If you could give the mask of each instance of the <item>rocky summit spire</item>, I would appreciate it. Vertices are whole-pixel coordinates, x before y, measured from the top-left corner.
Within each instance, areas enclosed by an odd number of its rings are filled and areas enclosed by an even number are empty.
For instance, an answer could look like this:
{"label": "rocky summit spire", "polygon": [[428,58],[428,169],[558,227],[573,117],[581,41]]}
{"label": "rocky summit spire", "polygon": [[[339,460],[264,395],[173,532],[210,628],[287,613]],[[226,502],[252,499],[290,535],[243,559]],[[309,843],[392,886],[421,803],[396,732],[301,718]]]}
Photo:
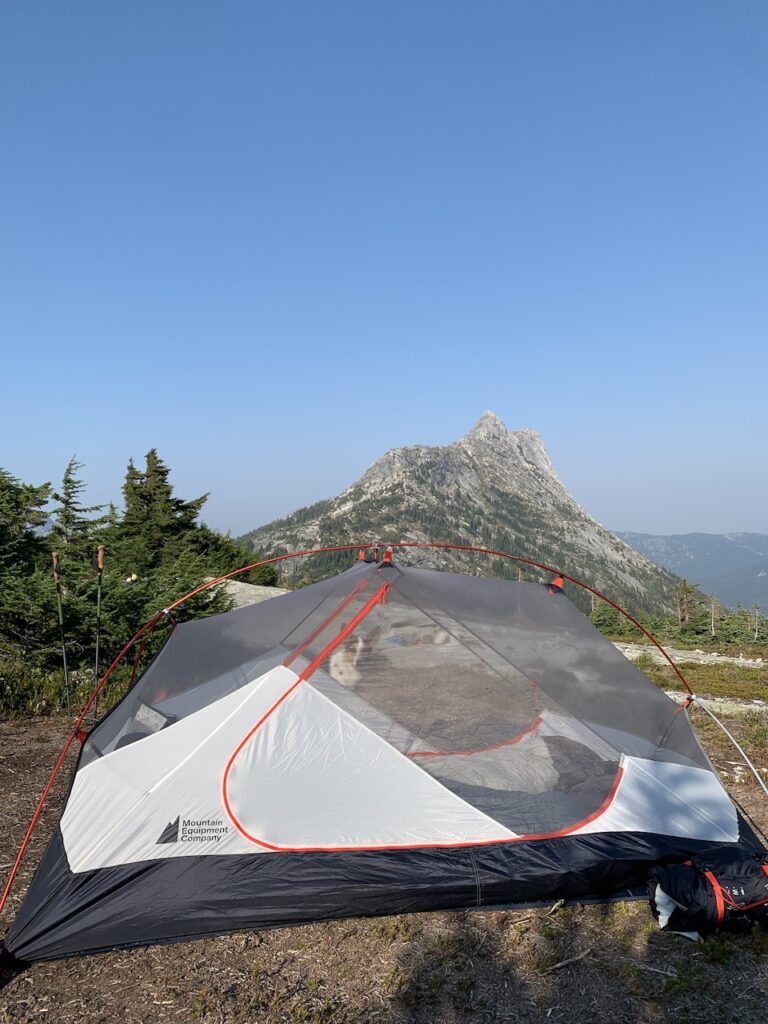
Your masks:
{"label": "rocky summit spire", "polygon": [[484,412],[475,424],[465,436],[464,440],[503,439],[507,437],[510,432],[502,420],[492,411],[489,410]]}
{"label": "rocky summit spire", "polygon": [[[670,605],[675,582],[667,573],[647,561],[594,520],[577,504],[555,472],[539,433],[528,427],[510,431],[496,414],[487,410],[464,436],[444,447],[416,446],[394,449],[379,458],[354,484],[338,495],[247,534],[242,540],[266,556],[276,552],[336,544],[367,542],[373,537],[417,542],[444,541],[519,554],[572,573],[634,607],[658,608]],[[483,572],[489,567],[443,552],[408,550],[397,557],[427,566]]]}
{"label": "rocky summit spire", "polygon": [[[552,479],[552,485],[560,488],[565,496],[569,497],[558,478],[539,434],[531,428],[521,428],[511,432],[499,417],[491,411],[486,411],[468,432],[451,446],[462,448],[488,465],[492,473],[497,468],[503,472],[518,464],[528,471],[537,471],[539,481],[541,473]],[[523,490],[527,489],[518,473],[515,483]]]}

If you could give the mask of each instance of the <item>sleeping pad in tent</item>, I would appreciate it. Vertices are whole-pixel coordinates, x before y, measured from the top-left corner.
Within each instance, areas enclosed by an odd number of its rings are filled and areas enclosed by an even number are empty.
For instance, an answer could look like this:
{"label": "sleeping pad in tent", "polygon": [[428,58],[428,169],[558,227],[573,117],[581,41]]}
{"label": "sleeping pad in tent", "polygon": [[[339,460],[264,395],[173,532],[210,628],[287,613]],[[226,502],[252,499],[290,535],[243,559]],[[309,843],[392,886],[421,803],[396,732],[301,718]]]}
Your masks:
{"label": "sleeping pad in tent", "polygon": [[341,575],[257,605],[179,625],[136,685],[90,732],[82,747],[63,814],[5,942],[19,960],[29,961],[332,918],[457,908],[497,907],[555,899],[605,899],[644,883],[653,864],[682,861],[713,847],[760,848],[719,781],[691,728],[686,711],[659,691],[595,629],[558,588],[363,562]]}

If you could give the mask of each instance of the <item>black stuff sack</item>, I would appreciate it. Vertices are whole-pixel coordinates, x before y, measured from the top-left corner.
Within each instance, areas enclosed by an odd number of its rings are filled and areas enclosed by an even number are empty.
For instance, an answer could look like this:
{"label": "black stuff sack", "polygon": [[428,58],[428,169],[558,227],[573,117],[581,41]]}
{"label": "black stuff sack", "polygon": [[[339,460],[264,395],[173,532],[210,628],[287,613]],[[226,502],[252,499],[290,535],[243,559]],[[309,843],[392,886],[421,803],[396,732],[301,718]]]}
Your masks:
{"label": "black stuff sack", "polygon": [[681,933],[695,940],[718,931],[748,932],[757,924],[768,931],[768,854],[747,855],[736,847],[720,847],[700,854],[696,859],[680,864],[660,865],[650,870],[648,888],[652,913],[663,930]]}

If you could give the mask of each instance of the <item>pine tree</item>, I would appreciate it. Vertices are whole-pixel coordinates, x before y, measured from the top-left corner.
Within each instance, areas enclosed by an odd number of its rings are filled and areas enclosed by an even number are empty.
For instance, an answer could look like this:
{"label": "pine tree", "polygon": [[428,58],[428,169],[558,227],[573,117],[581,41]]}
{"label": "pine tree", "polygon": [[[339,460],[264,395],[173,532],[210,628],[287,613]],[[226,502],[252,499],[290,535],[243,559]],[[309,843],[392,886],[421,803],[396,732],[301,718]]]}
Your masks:
{"label": "pine tree", "polygon": [[[200,584],[204,579],[221,575],[242,566],[250,555],[227,538],[197,522],[208,495],[188,501],[175,496],[170,479],[170,470],[154,448],[147,453],[143,472],[130,461],[127,468],[123,488],[125,507],[123,515],[104,529],[103,541],[107,544],[109,572],[105,577],[105,609],[110,601],[113,611],[106,629],[107,638],[129,635],[161,608]],[[225,610],[230,605],[224,592],[205,592],[184,611],[189,615]],[[270,565],[259,572],[259,582],[274,586],[278,575]]]}
{"label": "pine tree", "polygon": [[128,463],[123,486],[124,510],[122,518],[123,529],[128,533],[138,532],[143,524],[145,517],[145,506],[143,498],[143,476],[136,468],[131,458]]}
{"label": "pine tree", "polygon": [[[63,636],[69,665],[71,669],[88,656],[92,647],[95,624],[95,600],[96,578],[94,563],[96,544],[95,537],[106,521],[106,517],[96,515],[102,511],[102,506],[85,506],[81,499],[86,484],[77,474],[84,466],[73,456],[65,468],[60,489],[53,492],[52,497],[57,504],[52,510],[50,519],[51,527],[45,538],[49,549],[57,551],[60,561],[60,588],[64,626]],[[40,633],[51,638],[45,645],[38,645],[35,661],[58,669],[60,654],[60,636],[46,603],[45,619],[37,625]],[[49,569],[46,575],[45,590],[53,602],[56,591]],[[92,680],[88,678],[81,681],[84,688],[90,686]],[[58,643],[51,642],[54,632]],[[72,678],[77,679],[77,673],[73,673]]]}
{"label": "pine tree", "polygon": [[5,470],[0,468],[0,578],[0,654],[5,660],[24,656],[31,650],[56,643],[51,631],[54,601],[48,570],[49,549],[42,531],[47,521],[46,504],[50,495],[50,484],[32,485],[22,483]]}
{"label": "pine tree", "polygon": [[107,516],[97,517],[94,514],[102,512],[104,505],[88,506],[80,505],[80,497],[85,488],[85,483],[75,475],[83,468],[82,464],[73,455],[64,472],[61,490],[52,494],[53,499],[61,503],[52,512],[51,540],[60,548],[68,549],[72,553],[82,553],[97,531],[107,520]]}
{"label": "pine tree", "polygon": [[0,467],[0,568],[4,576],[8,573],[19,574],[35,566],[46,554],[46,544],[40,532],[48,519],[45,507],[52,491],[48,483],[36,486],[24,484]]}
{"label": "pine tree", "polygon": [[163,555],[163,545],[194,530],[201,510],[207,499],[207,494],[191,501],[184,501],[175,497],[169,479],[170,471],[158,454],[157,449],[152,448],[146,455],[144,472],[137,470],[132,460],[128,464],[123,489],[125,509],[122,521],[122,533],[133,543],[137,561],[146,571],[148,567],[158,564]]}
{"label": "pine tree", "polygon": [[677,609],[678,625],[681,627],[690,626],[701,606],[703,598],[696,585],[691,584],[687,579],[683,579],[676,588],[675,594]]}

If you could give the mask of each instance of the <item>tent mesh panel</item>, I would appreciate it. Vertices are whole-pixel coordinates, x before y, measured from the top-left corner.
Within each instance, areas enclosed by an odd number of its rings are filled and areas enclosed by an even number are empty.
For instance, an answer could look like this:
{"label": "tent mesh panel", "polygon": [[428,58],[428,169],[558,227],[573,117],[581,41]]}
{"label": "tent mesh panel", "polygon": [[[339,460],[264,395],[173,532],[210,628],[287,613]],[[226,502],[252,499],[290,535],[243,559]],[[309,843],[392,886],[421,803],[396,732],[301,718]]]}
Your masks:
{"label": "tent mesh panel", "polygon": [[299,674],[312,671],[307,682],[458,796],[520,835],[563,831],[594,813],[611,793],[622,753],[708,767],[686,718],[562,596],[534,583],[513,583],[420,570],[361,565],[340,576],[262,604],[180,626],[129,695],[89,736],[82,763],[168,727],[283,663]]}

